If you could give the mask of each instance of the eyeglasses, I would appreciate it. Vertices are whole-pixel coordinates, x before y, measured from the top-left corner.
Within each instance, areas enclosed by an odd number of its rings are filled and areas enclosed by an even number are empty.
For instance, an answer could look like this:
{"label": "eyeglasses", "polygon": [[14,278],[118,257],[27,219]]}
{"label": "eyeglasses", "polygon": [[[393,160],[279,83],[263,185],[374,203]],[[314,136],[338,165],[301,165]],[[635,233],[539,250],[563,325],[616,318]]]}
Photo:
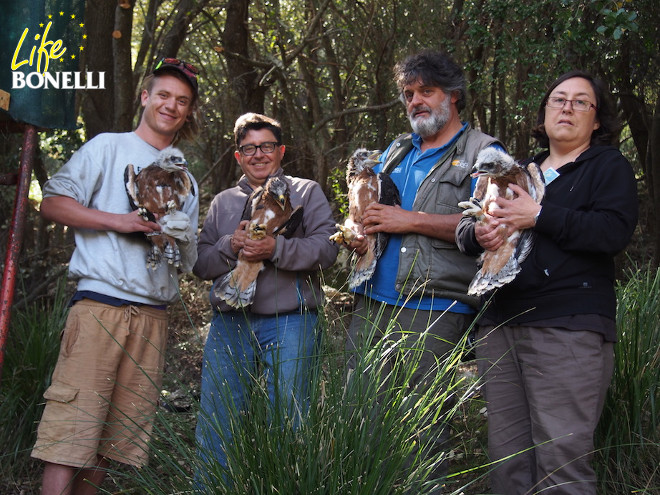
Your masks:
{"label": "eyeglasses", "polygon": [[249,144],[241,146],[238,148],[241,153],[247,156],[252,156],[256,154],[257,149],[259,149],[265,154],[269,154],[274,152],[279,143],[275,142],[264,142],[259,145]]}
{"label": "eyeglasses", "polygon": [[173,66],[178,68],[185,72],[188,76],[196,79],[199,71],[195,66],[185,61],[174,58],[164,58],[159,61],[154,70],[154,71],[159,69],[165,66]]}
{"label": "eyeglasses", "polygon": [[574,99],[572,100],[561,97],[549,97],[546,103],[547,107],[554,108],[563,108],[566,103],[571,103],[572,107],[575,111],[586,112],[592,108],[597,109],[595,105],[588,101],[579,99]]}

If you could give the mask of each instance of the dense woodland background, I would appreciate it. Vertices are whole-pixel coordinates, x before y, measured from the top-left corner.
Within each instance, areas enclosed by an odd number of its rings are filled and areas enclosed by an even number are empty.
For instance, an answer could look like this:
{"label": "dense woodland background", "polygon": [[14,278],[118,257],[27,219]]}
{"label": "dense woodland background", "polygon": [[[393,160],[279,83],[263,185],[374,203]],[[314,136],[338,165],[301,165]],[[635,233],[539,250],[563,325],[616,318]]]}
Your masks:
{"label": "dense woodland background", "polygon": [[[202,190],[202,220],[213,195],[235,183],[241,172],[233,157],[233,123],[245,111],[263,112],[279,119],[285,127],[286,173],[316,179],[323,187],[340,220],[345,206],[344,161],[358,147],[382,149],[409,126],[392,80],[392,65],[408,54],[426,47],[446,50],[465,68],[470,94],[462,119],[502,140],[516,157],[524,158],[536,150],[529,136],[545,86],[560,74],[574,68],[589,70],[609,83],[616,98],[625,127],[620,147],[638,173],[641,219],[631,246],[618,257],[619,274],[633,283],[620,289],[622,341],[618,346],[619,361],[598,437],[599,473],[607,494],[657,493],[659,346],[658,310],[660,246],[660,1],[648,0],[87,0],[85,20],[87,36],[79,71],[105,72],[106,90],[80,91],[76,103],[80,128],[74,131],[46,130],[40,133],[40,151],[34,167],[34,185],[20,264],[20,276],[12,314],[12,330],[0,397],[1,493],[38,494],[40,467],[27,459],[42,402],[41,396],[54,361],[67,298],[62,283],[73,244],[72,235],[60,226],[43,222],[39,216],[39,188],[84,141],[102,132],[132,130],[139,119],[139,86],[162,56],[183,58],[200,68],[202,132],[196,141],[183,147]],[[200,331],[208,321],[207,285],[190,274],[181,280],[183,307],[173,306],[166,386],[171,391],[181,386],[188,396],[195,396],[201,361]],[[172,493],[189,484],[188,468],[195,460],[191,434],[195,416],[191,413],[174,420],[185,433],[180,451],[169,444],[178,440],[162,414],[153,470],[113,477],[108,486],[137,485],[130,493]],[[456,461],[463,455],[466,467],[485,465],[483,402],[470,395],[458,417],[462,429],[456,433]],[[0,175],[17,171],[22,136],[0,127]],[[0,254],[3,261],[16,188],[0,187]],[[341,295],[328,298],[329,335],[350,311],[350,301]],[[454,483],[478,483],[464,493],[484,493],[483,471],[464,471]],[[296,446],[322,446],[325,440],[312,437]],[[263,478],[274,486],[294,479],[286,473],[283,479]],[[335,429],[346,424],[331,417],[323,424]],[[343,388],[339,388],[338,411],[344,402]],[[279,466],[282,453],[275,449],[273,458]],[[354,458],[371,461],[373,452]],[[254,472],[262,472],[261,458]]]}
{"label": "dense woodland background", "polygon": [[[241,173],[233,158],[232,129],[236,117],[247,111],[263,112],[278,118],[285,126],[287,150],[285,168],[288,173],[315,179],[322,184],[339,217],[342,213],[345,160],[357,146],[381,149],[409,127],[390,75],[395,61],[425,46],[445,50],[464,66],[469,84],[469,102],[461,117],[483,131],[498,136],[518,159],[531,154],[534,144],[529,136],[545,86],[562,72],[574,68],[588,69],[610,83],[626,126],[620,146],[637,171],[643,208],[632,257],[658,264],[660,236],[660,154],[660,4],[655,0],[530,0],[222,0],[87,0],[85,20],[88,41],[82,54],[80,71],[106,72],[106,90],[81,91],[77,97],[80,131],[46,131],[41,133],[41,153],[33,174],[40,184],[59,168],[82,142],[101,132],[131,130],[139,117],[138,97],[141,80],[162,56],[177,56],[200,68],[203,127],[196,142],[184,148],[208,200],[215,193],[234,184]],[[23,263],[26,273],[37,266],[39,275],[27,283],[30,294],[46,282],[43,269],[53,271],[61,247],[71,243],[58,228],[43,224],[35,213],[29,216]],[[16,170],[22,136],[2,132],[0,140],[0,174]],[[13,188],[0,188],[0,224],[7,227],[13,205]],[[2,229],[0,250],[6,246],[6,229]]]}

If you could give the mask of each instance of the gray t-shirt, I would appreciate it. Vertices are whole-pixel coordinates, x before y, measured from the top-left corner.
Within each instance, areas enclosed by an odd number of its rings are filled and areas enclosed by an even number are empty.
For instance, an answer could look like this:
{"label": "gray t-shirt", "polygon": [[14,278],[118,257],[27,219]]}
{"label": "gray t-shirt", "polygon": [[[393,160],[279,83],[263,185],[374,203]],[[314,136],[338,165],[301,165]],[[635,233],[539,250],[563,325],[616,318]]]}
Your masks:
{"label": "gray t-shirt", "polygon": [[[78,290],[88,290],[114,297],[147,304],[160,304],[169,302],[177,298],[178,270],[164,261],[155,269],[147,268],[146,259],[150,247],[144,235],[139,233],[126,234],[110,231],[75,229],[76,247],[71,259],[69,269],[70,277],[78,281]],[[80,148],[71,158],[44,186],[44,196],[66,196],[72,198],[84,206],[102,211],[121,214],[129,213],[131,209],[124,183],[124,172],[128,164],[133,164],[136,172],[154,162],[160,151],[144,141],[134,133],[109,133],[98,135]],[[190,194],[181,210],[189,216],[193,226],[198,226],[199,202],[198,186],[190,173],[194,194]],[[190,271],[195,259],[187,259],[183,251],[181,271]]]}

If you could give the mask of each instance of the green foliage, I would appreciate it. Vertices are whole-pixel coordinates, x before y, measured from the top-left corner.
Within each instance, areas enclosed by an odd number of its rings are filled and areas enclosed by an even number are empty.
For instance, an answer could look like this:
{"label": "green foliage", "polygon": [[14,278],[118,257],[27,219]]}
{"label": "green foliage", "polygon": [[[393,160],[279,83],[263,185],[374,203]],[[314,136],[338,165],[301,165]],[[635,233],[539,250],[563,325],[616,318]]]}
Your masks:
{"label": "green foliage", "polygon": [[45,166],[49,176],[56,172],[62,165],[68,161],[73,153],[83,145],[84,141],[84,133],[81,128],[74,130],[54,130],[40,133],[39,142],[40,150],[44,158]]}
{"label": "green foliage", "polygon": [[648,269],[631,271],[628,281],[618,287],[617,325],[619,333],[619,341],[615,346],[615,365],[613,377],[596,437],[597,461],[602,492],[610,494],[656,493],[660,486],[660,475],[658,468],[660,445],[660,327],[657,322],[660,311],[660,270]]}
{"label": "green foliage", "polygon": [[348,215],[348,203],[346,179],[346,175],[345,170],[337,168],[332,171],[329,180],[332,197],[334,201],[335,212],[337,218],[346,218]]}
{"label": "green foliage", "polygon": [[61,277],[60,284],[52,300],[45,305],[41,302],[31,304],[25,308],[12,314],[0,387],[0,477],[5,479],[20,478],[29,472],[29,452],[36,438],[36,425],[41,416],[43,405],[43,393],[49,385],[51,374],[58,356],[60,336],[67,314],[67,297],[64,290],[65,277]]}
{"label": "green foliage", "polygon": [[[195,453],[193,430],[175,416],[159,412],[156,422],[153,462],[136,472],[119,470],[112,473],[115,484],[125,490],[137,485],[142,493],[159,494],[184,493],[190,490],[193,473],[198,470],[214,480],[198,488],[203,493],[215,494],[272,493],[336,494],[364,494],[429,493],[445,480],[432,479],[430,473],[448,454],[429,456],[432,440],[427,428],[447,406],[449,396],[460,395],[457,402],[462,405],[474,392],[475,383],[460,389],[458,380],[447,386],[453,377],[465,343],[461,344],[455,354],[429,371],[427,388],[414,390],[405,385],[416,370],[421,354],[422,335],[420,341],[413,337],[398,344],[386,338],[378,345],[357,350],[354,365],[346,367],[347,357],[343,348],[343,341],[326,341],[316,372],[310,378],[312,394],[309,411],[297,408],[295,413],[289,415],[288,398],[276,399],[276,405],[271,404],[260,376],[251,377],[251,404],[247,411],[232,410],[233,438],[227,449],[229,477],[213,460],[207,465],[201,464]],[[448,414],[453,415],[458,406],[452,406]],[[383,371],[388,363],[393,365],[390,371]]]}
{"label": "green foliage", "polygon": [[636,11],[630,12],[623,8],[620,8],[615,11],[608,8],[603,8],[600,12],[603,17],[603,24],[597,28],[597,32],[607,36],[611,36],[615,40],[619,40],[627,30],[634,32],[638,32],[638,25],[636,21],[638,16]]}
{"label": "green foliage", "polygon": [[[239,420],[229,458],[237,489],[223,482],[209,493],[277,493],[281,493],[356,494],[401,493],[407,489],[426,494],[437,481],[428,475],[440,458],[427,456],[429,446],[426,425],[435,418],[449,397],[441,383],[444,377],[453,376],[466,343],[461,343],[456,355],[439,364],[428,391],[415,391],[403,386],[418,364],[419,345],[413,338],[396,346],[385,338],[378,346],[358,349],[355,365],[347,369],[343,338],[327,332],[318,370],[311,378],[313,408],[295,419],[270,406],[257,376],[255,394],[248,421]],[[618,321],[620,340],[617,345],[614,376],[596,438],[596,463],[603,494],[655,493],[660,485],[658,475],[660,380],[660,328],[656,320],[660,310],[660,271],[636,269],[618,289]],[[36,305],[14,314],[0,391],[0,462],[3,481],[34,479],[39,475],[28,459],[36,425],[41,415],[42,394],[47,385],[57,354],[59,336],[66,314],[63,292],[44,308]],[[159,409],[155,419],[149,465],[141,470],[115,464],[99,493],[139,493],[152,494],[191,493],[193,474],[202,468],[195,449],[194,426],[197,416],[196,399],[191,391],[191,409],[178,414]],[[449,391],[459,398],[451,412],[458,426],[454,445],[457,451],[444,453],[452,458],[451,475],[445,493],[476,493],[484,475],[483,401],[478,397],[478,381],[464,377],[455,381]],[[390,374],[382,372],[387,361],[395,363]],[[210,467],[221,479],[219,467]],[[274,422],[273,412],[282,415]],[[324,322],[328,329],[335,321]]]}

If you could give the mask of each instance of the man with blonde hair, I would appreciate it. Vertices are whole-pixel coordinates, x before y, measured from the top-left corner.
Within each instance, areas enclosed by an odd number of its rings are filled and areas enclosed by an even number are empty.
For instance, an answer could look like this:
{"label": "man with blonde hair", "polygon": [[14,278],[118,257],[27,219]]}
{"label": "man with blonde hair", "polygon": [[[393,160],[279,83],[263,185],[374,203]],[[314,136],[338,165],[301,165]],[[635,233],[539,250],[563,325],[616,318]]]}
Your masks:
{"label": "man with blonde hair", "polygon": [[32,456],[45,462],[42,495],[94,495],[103,480],[110,459],[138,467],[147,463],[148,441],[160,389],[168,331],[166,305],[177,297],[177,267],[163,262],[154,269],[147,267],[146,260],[150,247],[144,235],[165,232],[176,239],[181,252],[180,271],[190,271],[196,260],[196,234],[199,210],[197,185],[191,174],[192,189],[174,223],[147,221],[131,208],[124,184],[124,171],[129,163],[139,170],[156,161],[160,151],[174,143],[181,133],[190,137],[195,128],[194,109],[198,99],[197,69],[185,62],[175,59],[163,59],[147,79],[140,97],[143,111],[139,125],[134,132],[100,134],[81,147],[45,185],[41,213],[44,218],[74,228],[76,246],[69,265],[70,277],[78,281],[63,334],[60,353],[50,386],[44,394],[46,404]]}

